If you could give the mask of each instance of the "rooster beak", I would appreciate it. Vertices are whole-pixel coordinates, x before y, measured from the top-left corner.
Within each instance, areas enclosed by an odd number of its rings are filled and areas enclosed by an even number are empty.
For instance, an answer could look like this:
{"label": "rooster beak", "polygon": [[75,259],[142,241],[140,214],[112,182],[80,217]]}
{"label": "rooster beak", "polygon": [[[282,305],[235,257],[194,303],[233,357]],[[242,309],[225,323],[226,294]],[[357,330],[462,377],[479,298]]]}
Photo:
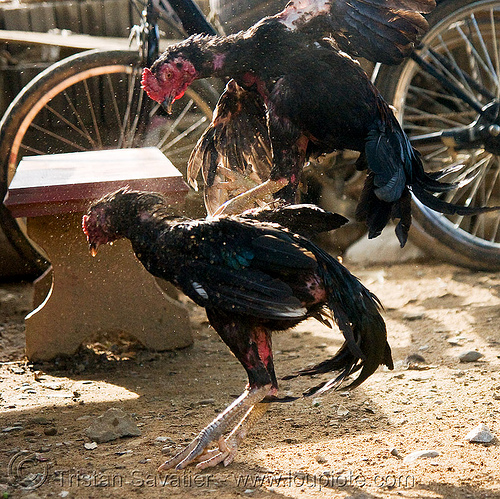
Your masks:
{"label": "rooster beak", "polygon": [[169,96],[164,99],[164,100],[161,104],[162,107],[169,115],[172,114],[172,106],[174,99],[173,97]]}
{"label": "rooster beak", "polygon": [[95,257],[97,254],[98,246],[99,248],[99,243],[97,242],[93,243],[89,243],[89,250],[91,254],[92,257]]}

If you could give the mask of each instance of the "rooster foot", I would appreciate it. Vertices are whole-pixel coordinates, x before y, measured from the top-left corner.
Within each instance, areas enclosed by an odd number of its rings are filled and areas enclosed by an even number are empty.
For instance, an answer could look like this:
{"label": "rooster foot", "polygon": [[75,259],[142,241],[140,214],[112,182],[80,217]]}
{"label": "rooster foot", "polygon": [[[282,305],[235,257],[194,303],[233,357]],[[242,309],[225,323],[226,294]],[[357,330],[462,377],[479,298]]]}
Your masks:
{"label": "rooster foot", "polygon": [[277,192],[288,184],[288,180],[283,178],[276,180],[269,180],[231,199],[223,204],[214,212],[212,216],[218,216],[224,214],[237,214],[249,208],[253,208],[254,203],[267,197]]}
{"label": "rooster foot", "polygon": [[[194,462],[198,462],[197,467],[201,469],[217,465],[221,462],[226,466],[232,462],[236,454],[239,445],[246,435],[250,427],[260,418],[267,408],[268,404],[259,404],[271,391],[271,384],[263,387],[248,389],[220,414],[207,426],[181,451],[159,467],[158,472],[174,468],[180,470]],[[218,449],[207,450],[212,442],[217,442]],[[224,439],[223,434],[232,427],[230,434]]]}
{"label": "rooster foot", "polygon": [[214,186],[229,192],[233,192],[235,191],[241,193],[245,192],[261,184],[262,180],[253,172],[248,175],[238,171],[229,169],[229,168],[220,165],[217,170],[219,175],[220,180],[215,182]]}

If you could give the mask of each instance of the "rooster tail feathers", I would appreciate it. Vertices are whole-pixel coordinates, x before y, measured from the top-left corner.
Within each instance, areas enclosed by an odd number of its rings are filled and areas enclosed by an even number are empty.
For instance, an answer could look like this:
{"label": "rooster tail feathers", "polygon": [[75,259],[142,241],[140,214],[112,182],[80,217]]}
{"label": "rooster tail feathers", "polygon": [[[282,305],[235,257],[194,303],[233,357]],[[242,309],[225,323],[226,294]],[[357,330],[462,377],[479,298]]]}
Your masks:
{"label": "rooster tail feathers", "polygon": [[368,238],[372,239],[380,235],[390,219],[399,219],[395,230],[401,247],[405,246],[411,224],[411,197],[407,187],[404,188],[399,199],[392,203],[381,200],[377,197],[373,186],[374,174],[370,171],[365,181],[364,187],[357,206],[355,216],[357,221],[366,223],[368,228]]}
{"label": "rooster tail feathers", "polygon": [[339,387],[346,377],[360,370],[356,379],[349,384],[346,388],[353,388],[359,385],[375,372],[380,364],[385,364],[392,370],[393,364],[390,348],[387,342],[387,335],[385,323],[380,313],[381,305],[377,297],[364,287],[358,279],[354,276],[333,257],[311,243],[308,249],[313,252],[318,262],[320,274],[325,284],[328,295],[328,305],[335,321],[344,336],[345,342],[334,357],[308,369],[304,369],[289,377],[293,377],[338,371],[338,377],[309,390],[305,395],[311,395],[315,393],[321,393],[329,389]]}
{"label": "rooster tail feathers", "polygon": [[[465,178],[457,182],[445,182],[437,180],[460,169],[461,165],[430,173],[425,172],[418,152],[412,148],[411,163],[411,172],[408,178],[407,184],[416,198],[425,206],[443,214],[465,216],[479,214],[487,212],[500,210],[500,206],[476,206],[478,207],[465,206],[445,201],[435,196],[434,194],[442,194],[463,187],[475,179],[480,172],[478,171],[466,176]],[[405,136],[405,138],[409,144],[409,139]]]}
{"label": "rooster tail feathers", "polygon": [[322,382],[317,385],[310,388],[302,394],[306,396],[319,395],[331,389],[337,389],[341,387],[346,378],[361,370],[357,377],[349,384],[344,389],[353,389],[360,385],[370,376],[375,372],[379,365],[383,364],[392,370],[394,367],[390,345],[385,340],[384,344],[372,345],[372,348],[377,348],[380,350],[377,355],[370,355],[365,361],[359,362],[359,359],[350,350],[346,342],[342,346],[338,351],[333,358],[324,361],[316,365],[298,372],[293,375],[285,377],[284,379],[290,379],[299,376],[309,376],[317,374],[322,374],[330,372],[340,372],[337,376],[327,381]]}
{"label": "rooster tail feathers", "polygon": [[401,248],[405,247],[412,221],[411,208],[411,197],[409,189],[405,188],[400,199],[392,206],[391,217],[399,220],[395,229],[396,235],[400,243]]}
{"label": "rooster tail feathers", "polygon": [[417,184],[412,187],[412,191],[416,198],[425,206],[443,214],[450,215],[458,215],[462,216],[475,215],[500,210],[500,206],[496,206],[486,207],[487,206],[472,207],[459,205],[441,200],[433,195],[424,188]]}
{"label": "rooster tail feathers", "polygon": [[380,116],[368,133],[365,145],[364,157],[360,159],[374,175],[373,187],[378,198],[387,202],[393,202],[398,199],[406,186],[412,186],[417,183],[423,188],[434,193],[446,192],[461,186],[457,184],[438,181],[443,175],[448,174],[451,170],[429,173],[425,173],[419,152],[412,146],[409,139],[390,108],[381,95],[377,95],[377,105]]}
{"label": "rooster tail feathers", "polygon": [[500,207],[470,207],[447,202],[435,196],[462,187],[474,179],[477,173],[464,175],[460,182],[445,182],[440,180],[445,176],[462,169],[461,165],[431,173],[425,172],[419,153],[415,150],[386,102],[379,95],[378,102],[380,118],[368,133],[364,152],[358,161],[359,167],[368,167],[369,172],[356,212],[356,220],[367,222],[369,238],[377,237],[391,219],[400,219],[395,230],[402,248],[405,245],[411,223],[411,207],[409,189],[424,206],[444,214],[451,215],[455,214],[463,216],[478,214],[500,209]]}
{"label": "rooster tail feathers", "polygon": [[357,221],[366,223],[368,227],[368,236],[370,239],[379,236],[384,228],[390,220],[391,207],[391,203],[381,200],[376,196],[374,186],[374,173],[370,171],[366,177],[363,189],[356,209],[355,216]]}

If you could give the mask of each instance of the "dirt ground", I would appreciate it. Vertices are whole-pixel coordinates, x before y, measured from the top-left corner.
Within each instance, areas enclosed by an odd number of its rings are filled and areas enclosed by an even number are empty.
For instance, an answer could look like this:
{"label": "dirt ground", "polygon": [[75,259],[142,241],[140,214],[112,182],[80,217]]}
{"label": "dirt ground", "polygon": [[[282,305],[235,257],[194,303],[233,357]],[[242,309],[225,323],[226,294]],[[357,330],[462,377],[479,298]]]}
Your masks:
{"label": "dirt ground", "polygon": [[[244,443],[233,464],[200,471],[192,468],[179,472],[156,474],[155,469],[164,459],[192,439],[195,434],[242,391],[247,380],[244,371],[207,324],[203,311],[191,305],[195,336],[195,345],[182,351],[157,353],[139,349],[122,338],[112,344],[104,339],[72,357],[49,364],[31,364],[23,358],[23,317],[30,308],[31,286],[20,284],[0,285],[0,484],[0,497],[52,497],[85,498],[129,497],[276,498],[500,498],[499,440],[486,444],[469,443],[464,437],[481,422],[500,436],[500,273],[481,273],[439,264],[405,264],[390,267],[350,268],[382,301],[396,367],[393,372],[381,369],[352,393],[337,391],[318,398],[303,398],[289,404],[274,404]],[[274,336],[275,363],[279,377],[332,355],[341,343],[339,332],[309,321],[292,331]],[[143,434],[93,446],[83,432],[95,418],[114,406],[132,415]],[[300,379],[281,382],[281,394],[298,395],[320,380]],[[460,362],[459,354],[474,349],[485,355],[475,362]],[[402,458],[420,450],[433,451],[432,456],[407,463]],[[408,355],[421,355],[420,362],[408,362]]]}

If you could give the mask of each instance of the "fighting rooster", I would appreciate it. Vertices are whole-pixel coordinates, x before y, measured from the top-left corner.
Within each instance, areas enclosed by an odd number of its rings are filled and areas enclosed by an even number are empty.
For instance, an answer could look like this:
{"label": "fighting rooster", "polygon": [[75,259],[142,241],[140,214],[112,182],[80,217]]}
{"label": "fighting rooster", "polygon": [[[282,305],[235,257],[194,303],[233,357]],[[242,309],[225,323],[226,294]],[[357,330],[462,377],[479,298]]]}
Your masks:
{"label": "fighting rooster", "polygon": [[[492,208],[457,206],[433,196],[459,186],[438,181],[446,172],[425,173],[419,154],[412,146],[390,108],[359,64],[346,53],[386,63],[397,63],[410,53],[419,37],[428,28],[423,14],[431,11],[436,3],[432,0],[293,0],[276,16],[266,17],[247,30],[228,36],[193,36],[168,48],[151,67],[144,70],[142,83],[147,94],[168,109],[194,80],[213,76],[232,78],[221,97],[212,122],[193,152],[188,170],[189,181],[195,182],[198,171],[202,169],[209,199],[216,189],[235,189],[236,184],[243,192],[214,212],[238,213],[257,200],[274,196],[294,203],[306,159],[336,150],[349,149],[361,152],[356,168],[369,171],[356,213],[358,220],[367,222],[370,238],[379,235],[390,219],[398,219],[396,233],[401,245],[405,244],[411,223],[411,192],[425,205],[441,213],[467,215],[483,212]],[[213,185],[221,170],[232,182]],[[210,200],[206,203],[210,213],[214,208]],[[248,190],[248,180],[258,185]]]}
{"label": "fighting rooster", "polygon": [[[379,301],[353,275],[336,260],[307,239],[277,224],[277,220],[299,230],[305,228],[310,233],[336,228],[346,222],[344,217],[304,206],[247,213],[241,216],[225,216],[203,220],[191,220],[172,216],[164,199],[160,195],[122,189],[106,196],[91,207],[83,219],[83,227],[93,255],[99,246],[121,238],[128,238],[137,257],[151,274],[171,282],[199,305],[205,308],[209,322],[247,371],[248,385],[243,393],[208,425],[199,434],[187,447],[161,466],[162,470],[174,467],[180,469],[195,461],[202,468],[223,462],[226,466],[233,460],[239,445],[251,426],[277,397],[278,384],[273,365],[272,332],[289,329],[311,316],[328,325],[333,318],[346,341],[335,356],[297,374],[305,375],[335,371],[340,372],[335,378],[312,388],[308,393],[319,393],[338,386],[347,376],[360,371],[347,387],[354,388],[364,381],[382,364],[393,367],[390,348],[387,342],[385,323],[379,312]],[[211,443],[217,443],[217,449],[209,450]]]}

